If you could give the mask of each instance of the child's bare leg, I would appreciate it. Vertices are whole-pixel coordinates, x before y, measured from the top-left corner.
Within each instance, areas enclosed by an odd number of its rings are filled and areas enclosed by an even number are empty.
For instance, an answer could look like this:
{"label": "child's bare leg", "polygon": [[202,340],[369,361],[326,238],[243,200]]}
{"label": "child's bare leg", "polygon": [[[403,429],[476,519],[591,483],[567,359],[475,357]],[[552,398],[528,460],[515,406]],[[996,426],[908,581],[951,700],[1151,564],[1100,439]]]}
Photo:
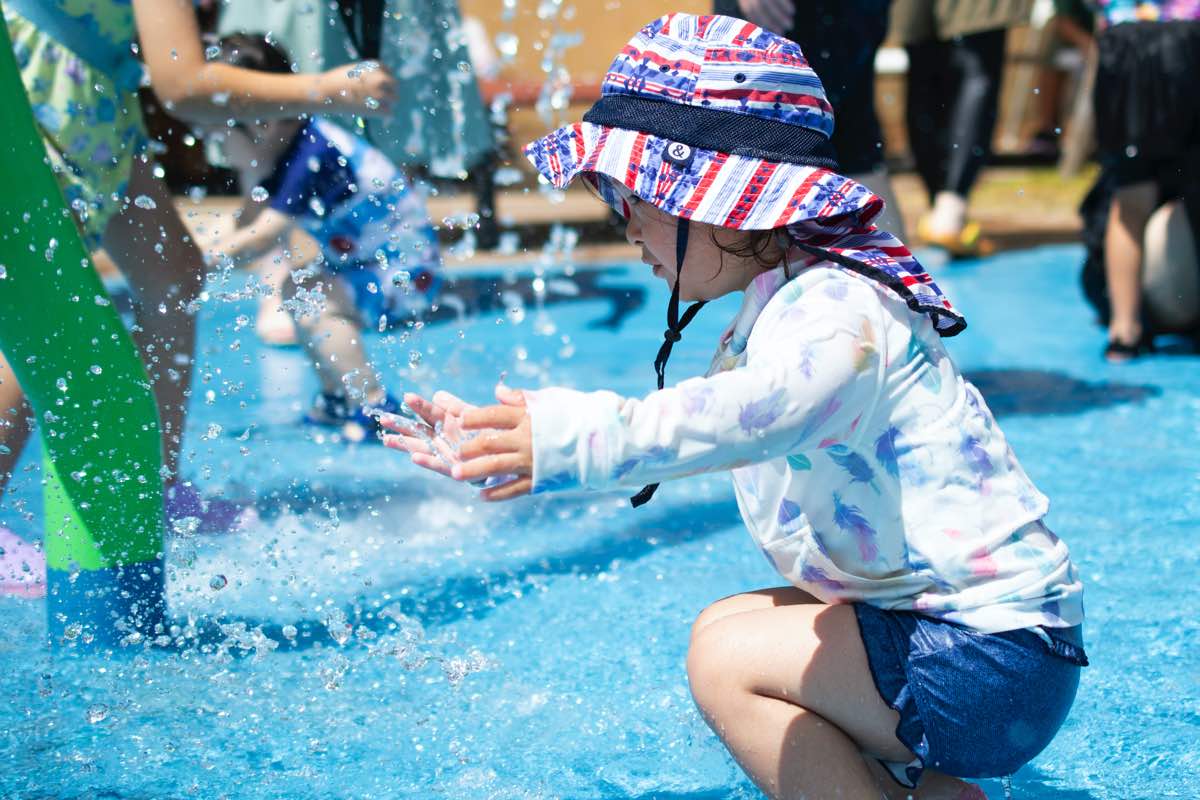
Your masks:
{"label": "child's bare leg", "polygon": [[187,307],[198,297],[204,268],[201,254],[179,217],[164,183],[152,176],[150,164],[135,160],[127,192],[130,197],[147,196],[153,201],[152,207],[131,204],[109,222],[104,237],[104,246],[127,278],[135,297],[138,331],[134,334],[155,391],[164,436],[164,464],[172,474],[178,475],[178,455],[180,450],[193,364],[196,322],[194,310]]}
{"label": "child's bare leg", "polygon": [[4,356],[0,352],[0,497],[2,497],[30,433],[29,419],[32,415],[32,410],[28,405],[14,374]]}
{"label": "child's bare leg", "polygon": [[1157,201],[1157,188],[1153,182],[1144,182],[1118,189],[1113,196],[1105,239],[1105,264],[1111,314],[1108,336],[1110,341],[1128,345],[1136,344],[1143,334],[1140,317],[1142,284],[1143,239],[1146,225]]}
{"label": "child's bare leg", "polygon": [[293,319],[282,306],[282,299],[285,287],[290,281],[290,273],[293,266],[284,248],[280,247],[273,250],[256,261],[251,268],[263,285],[270,287],[271,293],[260,297],[255,327],[257,335],[264,343],[280,346],[292,345],[298,342]]}
{"label": "child's bare leg", "polygon": [[722,600],[705,610],[694,625],[688,665],[693,694],[710,724],[757,785],[771,798],[818,797],[879,798],[886,790],[890,797],[956,798],[969,784],[927,771],[920,790],[904,790],[870,764],[863,753],[903,762],[913,757],[894,735],[898,715],[881,700],[871,677],[853,609],[849,606],[824,606],[802,591],[789,587],[739,595]]}
{"label": "child's bare leg", "polygon": [[324,309],[318,313],[299,313],[295,315],[298,339],[309,355],[317,372],[323,395],[348,395],[362,404],[377,404],[385,399],[386,391],[367,360],[362,338],[362,323],[360,314],[349,291],[342,281],[322,272],[319,277],[299,286],[289,280],[284,289],[285,301],[292,303],[302,288],[309,291],[319,288],[324,296]]}

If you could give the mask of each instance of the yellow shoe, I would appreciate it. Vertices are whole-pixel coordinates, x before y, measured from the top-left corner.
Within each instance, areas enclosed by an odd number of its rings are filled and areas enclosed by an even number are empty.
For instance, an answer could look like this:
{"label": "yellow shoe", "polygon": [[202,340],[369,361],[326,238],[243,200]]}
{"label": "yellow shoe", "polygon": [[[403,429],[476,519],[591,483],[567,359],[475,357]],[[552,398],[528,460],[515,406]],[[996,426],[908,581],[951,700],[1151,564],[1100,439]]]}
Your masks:
{"label": "yellow shoe", "polygon": [[988,256],[996,251],[995,241],[982,235],[980,225],[976,222],[968,222],[956,235],[936,234],[931,231],[928,217],[923,217],[918,224],[918,235],[925,244],[939,247],[946,250],[952,258],[971,258]]}

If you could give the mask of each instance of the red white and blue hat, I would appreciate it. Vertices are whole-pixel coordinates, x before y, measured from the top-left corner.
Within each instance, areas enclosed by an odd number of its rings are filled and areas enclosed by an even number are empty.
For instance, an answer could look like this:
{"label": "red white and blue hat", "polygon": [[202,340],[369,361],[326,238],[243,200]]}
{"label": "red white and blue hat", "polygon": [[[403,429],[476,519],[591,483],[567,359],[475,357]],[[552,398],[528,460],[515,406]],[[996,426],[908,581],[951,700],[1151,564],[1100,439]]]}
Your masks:
{"label": "red white and blue hat", "polygon": [[902,297],[912,309],[930,314],[938,332],[947,337],[961,331],[967,324],[900,240],[870,224],[883,209],[883,201],[865,186],[837,173],[836,155],[830,141],[835,119],[822,85],[797,44],[743,20],[724,16],[675,13],[658,18],[639,31],[614,59],[603,82],[600,97],[580,122],[566,126],[526,146],[525,154],[548,183],[563,189],[581,174],[619,214],[629,216],[621,187],[673,216],[733,229],[754,230],[786,228],[796,250],[807,253],[809,261],[831,260],[883,283]]}

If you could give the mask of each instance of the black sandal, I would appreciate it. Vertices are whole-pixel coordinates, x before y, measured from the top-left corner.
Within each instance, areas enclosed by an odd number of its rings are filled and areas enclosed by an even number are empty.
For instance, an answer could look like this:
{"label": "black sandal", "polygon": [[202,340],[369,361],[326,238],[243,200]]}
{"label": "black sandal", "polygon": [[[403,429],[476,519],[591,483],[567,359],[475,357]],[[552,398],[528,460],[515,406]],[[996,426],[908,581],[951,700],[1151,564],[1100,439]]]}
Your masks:
{"label": "black sandal", "polygon": [[1136,342],[1131,344],[1111,339],[1104,350],[1104,358],[1110,363],[1116,364],[1128,362],[1154,351],[1151,337],[1144,335]]}

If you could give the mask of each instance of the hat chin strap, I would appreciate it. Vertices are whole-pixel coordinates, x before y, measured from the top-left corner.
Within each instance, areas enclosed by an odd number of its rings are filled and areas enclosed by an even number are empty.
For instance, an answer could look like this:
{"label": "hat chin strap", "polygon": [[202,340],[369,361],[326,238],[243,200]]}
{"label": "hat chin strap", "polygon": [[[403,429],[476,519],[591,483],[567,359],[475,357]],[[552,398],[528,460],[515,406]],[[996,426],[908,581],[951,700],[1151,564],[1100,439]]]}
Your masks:
{"label": "hat chin strap", "polygon": [[[685,310],[681,317],[679,313],[680,290],[682,270],[687,250],[689,231],[689,219],[679,217],[677,227],[676,250],[676,278],[668,305],[667,314],[667,328],[664,334],[664,341],[657,354],[654,363],[658,389],[662,390],[665,385],[665,368],[675,343],[680,342],[682,331],[693,319],[707,301],[701,301],[694,303]],[[631,505],[636,508],[648,502],[653,496],[660,484],[655,483],[646,486],[630,499]]]}

